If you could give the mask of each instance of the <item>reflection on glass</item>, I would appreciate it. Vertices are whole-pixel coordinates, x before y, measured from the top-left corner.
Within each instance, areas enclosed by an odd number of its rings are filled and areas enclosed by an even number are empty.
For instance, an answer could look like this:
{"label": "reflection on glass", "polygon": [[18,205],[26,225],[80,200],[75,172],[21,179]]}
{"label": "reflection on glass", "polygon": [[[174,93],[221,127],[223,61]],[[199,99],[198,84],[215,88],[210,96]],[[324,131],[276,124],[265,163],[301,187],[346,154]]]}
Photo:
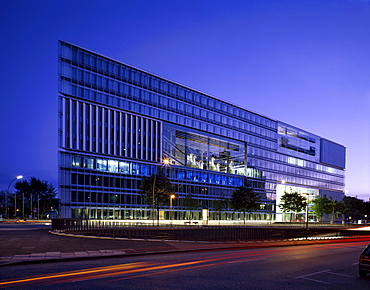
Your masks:
{"label": "reflection on glass", "polygon": [[167,127],[165,147],[165,152],[173,161],[175,165],[179,165],[189,167],[200,169],[240,175],[246,175],[245,160],[245,147],[243,143],[237,144],[207,136],[202,136],[197,134],[175,130],[171,130]]}

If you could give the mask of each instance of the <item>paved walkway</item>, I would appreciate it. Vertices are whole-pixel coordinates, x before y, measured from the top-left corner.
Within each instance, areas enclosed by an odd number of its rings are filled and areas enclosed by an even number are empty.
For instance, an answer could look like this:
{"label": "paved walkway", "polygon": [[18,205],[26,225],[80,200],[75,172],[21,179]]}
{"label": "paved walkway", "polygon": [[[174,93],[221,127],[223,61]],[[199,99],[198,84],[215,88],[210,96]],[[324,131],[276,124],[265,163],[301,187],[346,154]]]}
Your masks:
{"label": "paved walkway", "polygon": [[35,224],[24,224],[7,223],[5,224],[0,224],[0,266],[10,264],[23,262],[33,262],[43,260],[66,259],[94,257],[109,256],[117,256],[131,254],[156,253],[160,253],[206,249],[226,248],[233,247],[234,244],[216,243],[188,242],[165,241],[151,240],[118,239],[78,236],[54,233],[50,233],[50,226]]}
{"label": "paved walkway", "polygon": [[184,242],[170,241],[121,239],[99,238],[67,235],[63,234],[49,233],[51,225],[26,223],[0,223],[0,266],[18,263],[30,263],[39,261],[73,259],[89,258],[109,256],[120,256],[149,253],[164,253],[199,250],[230,248],[249,248],[279,246],[324,242],[333,242],[333,240],[309,241],[304,240],[298,241],[277,241],[272,242],[268,241],[231,243],[203,242]]}

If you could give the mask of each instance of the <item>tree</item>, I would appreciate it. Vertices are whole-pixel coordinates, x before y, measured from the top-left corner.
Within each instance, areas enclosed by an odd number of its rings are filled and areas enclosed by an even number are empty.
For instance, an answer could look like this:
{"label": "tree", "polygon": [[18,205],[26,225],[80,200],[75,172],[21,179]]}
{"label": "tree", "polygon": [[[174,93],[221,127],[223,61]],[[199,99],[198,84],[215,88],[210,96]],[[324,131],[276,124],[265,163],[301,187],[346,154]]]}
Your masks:
{"label": "tree", "polygon": [[357,220],[361,219],[370,212],[366,211],[368,207],[366,202],[355,197],[345,196],[339,206],[340,207],[339,212],[340,212],[345,215],[346,218],[352,220]]}
{"label": "tree", "polygon": [[218,215],[219,221],[221,218],[221,214],[222,210],[224,210],[228,208],[229,204],[229,199],[227,198],[223,198],[221,199],[213,200],[212,203],[213,208],[217,213],[218,211]]}
{"label": "tree", "polygon": [[364,202],[364,219],[368,222],[370,218],[370,201],[366,202]]}
{"label": "tree", "polygon": [[5,208],[8,202],[7,200],[8,194],[9,193],[5,190],[1,190],[0,193],[0,210],[1,214],[5,217],[5,212],[6,212]]}
{"label": "tree", "polygon": [[312,206],[311,208],[315,214],[318,218],[321,223],[322,219],[323,214],[331,214],[333,211],[333,201],[327,198],[325,194],[323,197],[318,197],[312,200],[313,205]]}
{"label": "tree", "polygon": [[335,214],[339,212],[340,212],[342,202],[341,201],[333,200],[331,196],[330,198],[331,215],[331,222],[334,223],[335,219]]}
{"label": "tree", "polygon": [[231,201],[231,207],[235,210],[239,210],[243,212],[244,214],[244,222],[245,224],[246,216],[246,212],[251,212],[255,210],[259,209],[260,205],[259,204],[260,198],[259,194],[252,189],[252,188],[247,185],[243,185],[235,189],[232,194]]}
{"label": "tree", "polygon": [[193,219],[193,214],[192,210],[194,210],[200,207],[201,205],[199,201],[193,198],[192,194],[190,193],[188,194],[187,194],[183,200],[183,206],[186,208],[190,209],[191,217],[189,218]]}
{"label": "tree", "polygon": [[[164,205],[168,205],[170,202],[170,197],[174,192],[174,188],[172,184],[166,175],[165,176],[161,170],[158,174],[154,174],[149,177],[143,177],[140,188],[140,193],[146,204],[150,205],[154,205],[154,209],[157,209],[157,217],[159,222],[159,207]],[[154,193],[154,202],[153,199],[153,191]],[[153,220],[154,218],[154,211],[153,213]]]}
{"label": "tree", "polygon": [[13,208],[16,204],[23,207],[21,212],[26,216],[29,215],[33,217],[36,213],[38,218],[45,218],[47,213],[53,209],[58,209],[58,200],[56,197],[56,191],[53,185],[46,181],[42,181],[35,177],[31,177],[29,181],[25,180],[21,180],[15,183],[14,188],[16,189],[16,193],[12,196],[12,200]]}
{"label": "tree", "polygon": [[289,191],[291,192],[284,191],[284,195],[281,198],[281,204],[279,204],[280,209],[285,213],[286,213],[290,212],[291,216],[290,221],[292,221],[293,217],[293,213],[297,213],[302,211],[307,205],[307,199],[297,192],[292,192],[292,190]]}

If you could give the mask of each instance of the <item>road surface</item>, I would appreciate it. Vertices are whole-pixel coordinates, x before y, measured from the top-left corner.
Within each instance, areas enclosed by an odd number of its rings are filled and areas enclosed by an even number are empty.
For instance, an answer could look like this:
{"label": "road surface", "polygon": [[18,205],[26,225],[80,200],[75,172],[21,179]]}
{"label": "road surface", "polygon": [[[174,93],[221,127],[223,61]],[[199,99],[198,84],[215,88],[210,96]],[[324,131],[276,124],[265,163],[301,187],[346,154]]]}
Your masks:
{"label": "road surface", "polygon": [[359,255],[369,242],[359,241],[352,241],[344,243],[320,244],[312,245],[236,250],[219,250],[173,254],[148,255],[92,260],[87,260],[30,265],[14,265],[0,268],[1,276],[0,288],[27,289],[92,289],[235,289],[370,289],[370,277],[364,278],[359,277],[357,264]]}

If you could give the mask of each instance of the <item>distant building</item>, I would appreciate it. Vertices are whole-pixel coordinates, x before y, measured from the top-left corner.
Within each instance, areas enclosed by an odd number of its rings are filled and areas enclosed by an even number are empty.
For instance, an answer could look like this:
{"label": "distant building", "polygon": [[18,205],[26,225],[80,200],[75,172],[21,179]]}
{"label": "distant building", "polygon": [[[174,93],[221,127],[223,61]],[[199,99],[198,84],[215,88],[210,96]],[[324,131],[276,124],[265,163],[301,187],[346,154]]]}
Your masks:
{"label": "distant building", "polygon": [[[173,206],[173,219],[185,219],[187,210],[181,203],[189,193],[202,205],[195,213],[199,219],[203,208],[208,210],[209,219],[219,219],[213,208],[212,200],[230,197],[235,188],[246,182],[261,194],[262,200],[259,210],[247,217],[253,220],[285,220],[277,205],[285,189],[309,194],[311,198],[325,195],[337,199],[342,199],[344,190],[345,150],[343,146],[293,126],[237,106],[174,82],[72,44],[60,40],[59,45],[59,192],[61,199],[61,216],[79,218],[148,219],[151,215],[151,206],[144,203],[138,194],[141,178],[157,173],[164,159],[170,160],[170,164],[166,171],[176,188],[176,200]],[[222,219],[239,219],[243,215],[230,209],[222,214]],[[169,219],[169,208],[163,207],[160,218]]]}

